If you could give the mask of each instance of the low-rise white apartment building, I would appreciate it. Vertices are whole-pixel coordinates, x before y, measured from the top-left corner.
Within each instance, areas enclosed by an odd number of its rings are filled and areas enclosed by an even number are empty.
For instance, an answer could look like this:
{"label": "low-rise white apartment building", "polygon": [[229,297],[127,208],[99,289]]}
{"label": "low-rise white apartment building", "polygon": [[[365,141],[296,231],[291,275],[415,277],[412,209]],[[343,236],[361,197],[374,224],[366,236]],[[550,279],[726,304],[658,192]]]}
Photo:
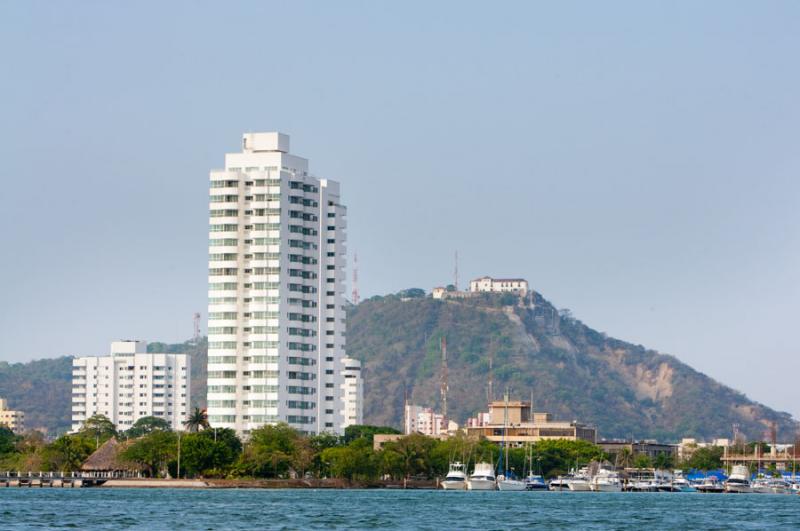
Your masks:
{"label": "low-rise white apartment building", "polygon": [[119,430],[129,429],[139,418],[151,416],[165,419],[175,431],[182,429],[188,413],[190,401],[190,357],[185,354],[148,353],[146,341],[127,340],[112,342],[110,355],[78,357],[73,360],[72,388],[72,431],[78,431],[86,420],[97,413],[109,418]]}
{"label": "low-rise white apartment building", "polygon": [[497,279],[486,276],[471,281],[469,290],[474,293],[481,292],[508,293],[516,293],[524,296],[529,292],[529,286],[527,280],[518,278],[514,279]]}
{"label": "low-rise white apartment building", "polygon": [[0,398],[0,426],[4,426],[16,433],[21,433],[25,430],[24,421],[25,416],[23,411],[9,409],[6,399]]}
{"label": "low-rise white apartment building", "polygon": [[342,413],[344,420],[342,427],[343,429],[351,425],[359,425],[363,424],[363,380],[361,374],[361,363],[357,360],[345,356],[342,361],[344,365],[342,372],[343,381],[342,387],[343,407]]}
{"label": "low-rise white apartment building", "polygon": [[433,409],[414,405],[405,405],[404,420],[404,433],[409,434],[418,433],[429,436],[435,436],[447,434],[447,428],[444,417],[441,413],[436,413]]}

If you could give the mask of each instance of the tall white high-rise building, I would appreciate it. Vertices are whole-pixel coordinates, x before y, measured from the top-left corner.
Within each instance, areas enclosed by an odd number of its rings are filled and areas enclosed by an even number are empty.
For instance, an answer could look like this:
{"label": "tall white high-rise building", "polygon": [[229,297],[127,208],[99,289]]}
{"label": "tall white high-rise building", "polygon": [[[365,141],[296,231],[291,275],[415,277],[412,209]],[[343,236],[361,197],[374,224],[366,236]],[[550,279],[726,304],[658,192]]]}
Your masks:
{"label": "tall white high-rise building", "polygon": [[126,340],[111,342],[111,355],[79,357],[73,359],[72,388],[72,431],[79,430],[86,419],[96,414],[107,416],[119,430],[129,429],[139,418],[152,416],[166,420],[174,430],[183,429],[183,423],[186,419],[190,403],[190,357],[184,354],[147,353],[146,341]]}
{"label": "tall white high-rise building", "polygon": [[344,419],[343,428],[352,425],[359,425],[363,424],[363,381],[361,373],[361,363],[353,358],[345,357],[343,360],[344,367],[342,371],[343,380],[342,387],[343,398],[342,411]]}
{"label": "tall white high-rise building", "polygon": [[289,153],[289,136],[277,132],[244,134],[241,153],[225,154],[225,169],[210,171],[210,185],[208,415],[212,426],[232,428],[244,435],[266,423],[285,422],[305,433],[341,432],[344,421],[342,413],[342,360],[345,355],[345,317],[344,304],[346,208],[340,204],[339,183],[309,175],[308,161]]}

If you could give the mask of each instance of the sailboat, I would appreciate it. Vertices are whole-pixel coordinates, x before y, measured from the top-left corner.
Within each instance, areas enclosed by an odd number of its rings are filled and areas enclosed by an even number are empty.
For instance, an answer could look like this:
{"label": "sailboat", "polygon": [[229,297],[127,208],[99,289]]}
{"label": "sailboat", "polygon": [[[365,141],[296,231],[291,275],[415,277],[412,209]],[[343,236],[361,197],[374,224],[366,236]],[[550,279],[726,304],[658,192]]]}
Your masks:
{"label": "sailboat", "polygon": [[[508,460],[509,444],[507,440],[508,410],[508,404],[509,398],[507,390],[504,397],[505,403],[505,407],[502,444],[499,458],[498,469],[502,469],[505,462],[505,468],[502,474],[497,477],[497,488],[501,491],[521,491],[526,490],[526,482],[514,478],[508,467],[509,458]],[[505,451],[505,461],[503,461],[503,451]]]}

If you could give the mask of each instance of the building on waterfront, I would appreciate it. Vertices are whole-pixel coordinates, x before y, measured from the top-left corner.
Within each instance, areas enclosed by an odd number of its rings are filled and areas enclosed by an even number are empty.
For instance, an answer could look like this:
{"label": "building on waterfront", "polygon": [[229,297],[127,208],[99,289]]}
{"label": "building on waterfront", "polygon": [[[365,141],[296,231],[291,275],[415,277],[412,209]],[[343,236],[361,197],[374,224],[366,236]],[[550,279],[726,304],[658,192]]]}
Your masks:
{"label": "building on waterfront", "polygon": [[470,281],[469,291],[473,293],[489,292],[492,293],[512,293],[524,296],[529,292],[529,286],[527,280],[518,278],[514,279],[496,279],[486,276]]}
{"label": "building on waterfront", "polygon": [[644,455],[651,459],[655,459],[660,455],[666,455],[674,459],[678,456],[679,445],[675,444],[658,443],[652,440],[643,440],[639,441],[629,440],[607,440],[603,439],[597,443],[601,448],[605,452],[611,457],[611,461],[615,462],[618,456],[624,452],[632,457]]}
{"label": "building on waterfront", "polygon": [[303,433],[342,432],[345,421],[343,413],[343,360],[345,356],[345,314],[344,305],[346,208],[340,202],[339,183],[310,175],[308,160],[290,154],[289,136],[275,132],[244,134],[241,152],[225,154],[225,169],[210,171],[209,305],[208,312],[208,415],[211,426],[235,429],[241,436],[266,423],[285,422]]}
{"label": "building on waterfront", "polygon": [[0,397],[0,426],[4,426],[16,433],[22,433],[25,429],[25,415],[23,411],[9,409],[8,404],[6,399]]}
{"label": "building on waterfront", "polygon": [[89,417],[98,414],[108,417],[119,430],[129,429],[139,418],[151,416],[164,419],[176,430],[183,429],[183,423],[186,419],[190,402],[190,357],[185,354],[148,353],[146,341],[126,340],[112,342],[110,355],[79,357],[73,359],[72,379],[72,431],[78,431]]}
{"label": "building on waterfront", "polygon": [[731,446],[731,441],[727,438],[720,438],[714,439],[709,442],[699,441],[695,438],[683,438],[678,446],[677,453],[679,459],[682,460],[688,459],[693,455],[696,450],[701,448],[720,447],[724,448]]}
{"label": "building on waterfront", "polygon": [[352,425],[359,425],[363,424],[363,380],[361,372],[361,363],[357,360],[345,356],[342,361],[344,366],[342,373],[343,380],[342,387],[342,414],[344,419],[342,428]]}
{"label": "building on waterfront", "polygon": [[473,427],[468,424],[465,429],[467,434],[472,437],[484,437],[493,442],[500,442],[504,440],[513,445],[521,445],[525,443],[551,439],[584,440],[594,443],[597,439],[597,431],[595,427],[583,424],[576,421],[555,421],[549,413],[531,412],[530,402],[522,401],[509,401],[499,400],[489,403],[488,422],[473,422]]}

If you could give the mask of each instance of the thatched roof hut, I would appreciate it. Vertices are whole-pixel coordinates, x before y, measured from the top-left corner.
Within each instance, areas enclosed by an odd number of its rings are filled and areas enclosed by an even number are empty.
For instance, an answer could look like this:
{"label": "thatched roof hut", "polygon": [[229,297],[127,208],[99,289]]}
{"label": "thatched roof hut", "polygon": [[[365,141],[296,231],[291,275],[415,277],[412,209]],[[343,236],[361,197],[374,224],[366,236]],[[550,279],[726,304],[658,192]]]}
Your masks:
{"label": "thatched roof hut", "polygon": [[81,466],[81,471],[99,477],[125,477],[138,476],[142,468],[137,464],[122,460],[119,454],[129,445],[129,441],[121,443],[112,437],[91,454]]}

